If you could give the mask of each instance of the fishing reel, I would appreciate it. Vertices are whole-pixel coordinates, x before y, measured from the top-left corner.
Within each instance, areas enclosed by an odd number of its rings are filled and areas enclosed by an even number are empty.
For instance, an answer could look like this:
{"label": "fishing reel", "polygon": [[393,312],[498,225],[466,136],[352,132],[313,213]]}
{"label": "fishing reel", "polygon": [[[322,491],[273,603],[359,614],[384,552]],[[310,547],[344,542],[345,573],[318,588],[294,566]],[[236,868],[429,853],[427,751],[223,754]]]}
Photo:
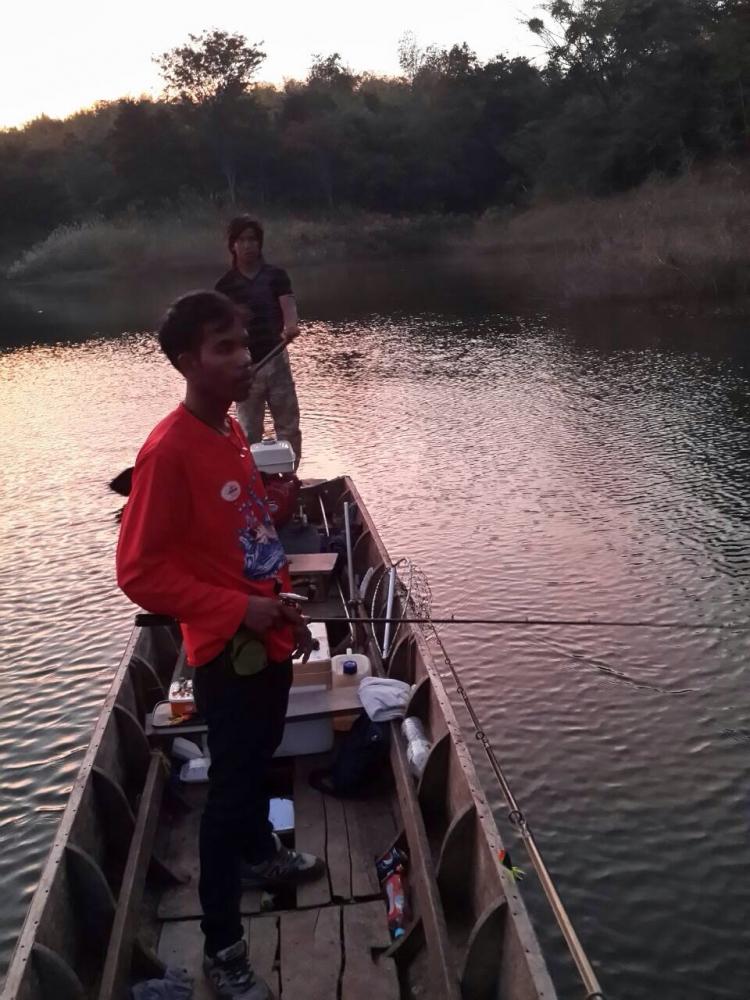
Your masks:
{"label": "fishing reel", "polygon": [[301,605],[308,602],[309,598],[303,595],[291,592],[282,592],[278,595],[281,602],[286,605],[291,607],[300,608]]}
{"label": "fishing reel", "polygon": [[[308,602],[309,598],[303,595],[291,592],[281,592],[278,596],[282,604],[300,610],[302,605]],[[320,648],[320,642],[316,637],[311,637],[311,651],[318,651]]]}

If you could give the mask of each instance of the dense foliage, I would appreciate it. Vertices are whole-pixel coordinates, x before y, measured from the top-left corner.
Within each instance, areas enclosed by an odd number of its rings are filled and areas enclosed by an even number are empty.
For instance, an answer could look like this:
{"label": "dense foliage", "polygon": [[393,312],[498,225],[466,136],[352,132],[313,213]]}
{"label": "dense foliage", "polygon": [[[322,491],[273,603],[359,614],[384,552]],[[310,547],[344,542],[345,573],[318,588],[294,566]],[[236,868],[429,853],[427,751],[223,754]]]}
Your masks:
{"label": "dense foliage", "polygon": [[399,48],[402,76],[388,79],[351,73],[339,54],[316,57],[306,79],[275,88],[253,83],[265,57],[262,49],[241,36],[214,31],[190,37],[186,44],[157,58],[165,86],[162,100],[126,100],[100,105],[58,122],[43,117],[22,128],[0,132],[0,225],[8,231],[44,227],[90,216],[148,211],[196,197],[297,211],[359,208],[383,212],[479,211],[488,207],[527,202],[534,194],[606,194],[631,188],[651,175],[676,176],[696,163],[747,149],[750,111],[750,5],[747,0],[552,0],[529,26],[544,44],[546,63],[539,67],[524,59],[499,56],[484,63],[465,45],[421,48],[413,37],[404,35]]}

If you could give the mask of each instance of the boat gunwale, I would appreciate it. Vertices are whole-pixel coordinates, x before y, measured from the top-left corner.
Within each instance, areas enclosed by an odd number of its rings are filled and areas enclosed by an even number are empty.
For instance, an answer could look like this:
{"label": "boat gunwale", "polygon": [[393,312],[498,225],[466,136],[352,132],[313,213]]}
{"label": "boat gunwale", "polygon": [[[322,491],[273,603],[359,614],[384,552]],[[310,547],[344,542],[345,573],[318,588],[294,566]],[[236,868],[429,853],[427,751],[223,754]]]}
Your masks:
{"label": "boat gunwale", "polygon": [[[502,839],[489,804],[478,780],[471,754],[424,632],[412,624],[404,623],[407,630],[397,642],[414,640],[413,655],[415,667],[421,663],[422,678],[430,681],[428,690],[434,692],[436,702],[455,750],[460,773],[476,811],[475,836],[479,842],[481,829],[496,877],[496,903],[505,900],[530,981],[538,995],[553,1000],[556,995],[538,940],[522,899],[511,876],[502,866],[497,853],[502,849]],[[17,1000],[29,974],[29,965],[56,879],[68,845],[105,736],[131,665],[137,657],[138,641],[144,630],[133,626],[93,727],[90,738],[31,900],[9,964],[0,1000]],[[375,552],[384,566],[392,565],[387,549],[360,494],[348,475],[306,485],[312,495],[324,497],[337,504],[349,496],[357,508],[371,540],[368,557]],[[515,954],[504,959],[502,941],[498,941],[500,971],[504,963],[513,965]],[[354,622],[362,616],[362,609],[354,607],[350,613]],[[375,646],[376,661],[384,675],[386,670]],[[368,645],[373,646],[374,630],[368,629]],[[432,863],[429,851],[426,858]]]}
{"label": "boat gunwale", "polygon": [[35,889],[8,967],[0,1000],[14,1000],[23,982],[36,940],[37,933],[50,897],[49,893],[59,868],[64,861],[65,853],[78,812],[107,726],[114,711],[124,678],[127,674],[141,630],[133,625],[125,648],[99,712],[86,750],[83,757]]}
{"label": "boat gunwale", "polygon": [[[472,757],[426,637],[421,629],[407,621],[402,626],[414,640],[420,658],[443,716],[471,797],[476,807],[476,820],[486,840],[500,886],[508,904],[509,914],[517,933],[535,986],[541,995],[552,1000],[557,996],[538,938],[524,901],[517,889],[515,881],[501,862],[499,852],[505,849],[492,809],[480,784]],[[349,476],[342,476],[343,481],[365,524],[374,545],[386,567],[394,563],[359,492]],[[383,674],[387,677],[387,671],[376,645],[375,650]]]}

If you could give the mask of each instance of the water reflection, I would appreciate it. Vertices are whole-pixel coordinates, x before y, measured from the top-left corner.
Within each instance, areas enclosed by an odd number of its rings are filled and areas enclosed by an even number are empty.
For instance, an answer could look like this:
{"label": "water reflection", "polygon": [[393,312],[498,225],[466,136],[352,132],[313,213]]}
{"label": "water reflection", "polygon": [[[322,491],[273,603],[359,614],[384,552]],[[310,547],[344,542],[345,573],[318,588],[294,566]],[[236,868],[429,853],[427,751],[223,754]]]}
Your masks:
{"label": "water reflection", "polygon": [[[725,620],[747,617],[750,574],[748,353],[742,325],[668,319],[631,312],[562,318],[508,310],[488,276],[442,278],[418,268],[312,270],[295,276],[310,323],[293,351],[307,447],[303,475],[353,474],[393,556],[408,555],[430,576],[436,613],[707,617]],[[745,636],[719,633],[551,632],[452,627],[443,634],[533,826],[581,934],[613,996],[675,1000],[745,996],[750,966],[748,859],[745,741],[726,735],[750,731],[745,690],[749,645]],[[0,956],[6,961],[104,692],[125,640],[131,610],[113,584],[114,513],[120,502],[105,490],[108,479],[131,461],[147,432],[179,396],[180,380],[145,334],[119,334],[147,329],[177,288],[102,290],[97,294],[24,292],[25,300],[0,307],[6,351],[0,355],[0,545],[4,554],[0,571],[0,768],[0,879],[7,888],[0,916]],[[577,995],[533,878],[525,892],[566,995]],[[502,822],[503,809],[481,760],[477,762]]]}

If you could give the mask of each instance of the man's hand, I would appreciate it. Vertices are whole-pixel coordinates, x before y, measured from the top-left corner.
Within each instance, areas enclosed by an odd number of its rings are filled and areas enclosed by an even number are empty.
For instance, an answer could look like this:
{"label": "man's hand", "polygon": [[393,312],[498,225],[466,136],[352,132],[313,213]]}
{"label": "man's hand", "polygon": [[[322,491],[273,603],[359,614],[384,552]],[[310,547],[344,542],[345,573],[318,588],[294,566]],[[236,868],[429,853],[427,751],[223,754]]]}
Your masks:
{"label": "man's hand", "polygon": [[278,599],[254,596],[250,596],[243,621],[244,625],[252,631],[261,635],[280,623],[284,620],[284,607]]}
{"label": "man's hand", "polygon": [[316,647],[315,641],[309,628],[304,624],[299,628],[295,628],[294,633],[295,644],[295,649],[292,654],[293,658],[302,658],[302,662],[305,664]]}
{"label": "man's hand", "polygon": [[296,326],[285,327],[281,335],[282,340],[287,344],[291,343],[295,339],[300,336],[300,332],[299,327],[295,325]]}
{"label": "man's hand", "polygon": [[293,658],[302,657],[303,662],[307,662],[315,646],[315,641],[298,607],[282,603],[283,617],[292,626],[295,643],[295,649],[293,653]]}

